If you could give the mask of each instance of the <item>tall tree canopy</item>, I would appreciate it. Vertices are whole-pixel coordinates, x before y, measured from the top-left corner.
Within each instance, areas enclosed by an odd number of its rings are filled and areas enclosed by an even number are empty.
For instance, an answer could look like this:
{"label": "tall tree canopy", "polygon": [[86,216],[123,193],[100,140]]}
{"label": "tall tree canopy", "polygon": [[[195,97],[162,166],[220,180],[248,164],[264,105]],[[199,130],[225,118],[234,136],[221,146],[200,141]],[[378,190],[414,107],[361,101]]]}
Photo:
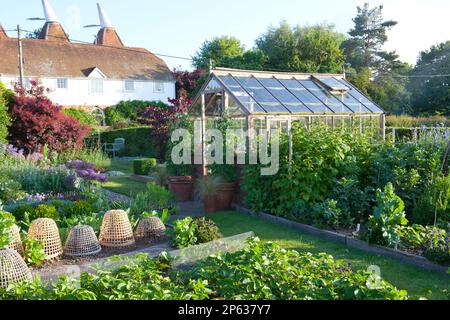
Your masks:
{"label": "tall tree canopy", "polygon": [[224,36],[220,37],[217,37],[211,40],[208,40],[203,43],[200,48],[193,57],[193,65],[198,69],[208,69],[210,61],[216,66],[221,64],[224,58],[232,58],[243,55],[245,51],[245,47],[238,38],[233,37]]}
{"label": "tall tree canopy", "polygon": [[270,27],[267,32],[260,36],[256,41],[257,48],[263,52],[267,58],[267,62],[265,66],[268,69],[287,70],[303,72],[341,72],[344,62],[344,56],[339,47],[345,38],[342,34],[335,32],[333,25],[319,25],[303,27],[299,26],[292,28],[287,22],[283,21],[279,27]]}
{"label": "tall tree canopy", "polygon": [[[410,90],[412,93],[413,112],[416,114],[425,113],[432,115],[439,114],[450,116],[450,76],[448,76],[450,73],[450,40],[432,47],[428,50],[421,53],[416,66],[411,73]],[[429,77],[426,75],[433,75],[435,76]]]}
{"label": "tall tree canopy", "polygon": [[367,2],[361,7],[357,7],[357,16],[353,19],[354,27],[349,32],[350,38],[342,43],[342,48],[344,51],[347,63],[350,68],[348,70],[349,79],[364,92],[369,95],[386,110],[395,113],[401,113],[408,112],[410,107],[410,93],[406,90],[407,80],[406,76],[411,68],[408,64],[401,62],[396,52],[389,52],[382,49],[388,39],[387,32],[392,28],[397,25],[397,22],[390,20],[384,20],[383,15],[383,6],[378,6],[371,8]]}

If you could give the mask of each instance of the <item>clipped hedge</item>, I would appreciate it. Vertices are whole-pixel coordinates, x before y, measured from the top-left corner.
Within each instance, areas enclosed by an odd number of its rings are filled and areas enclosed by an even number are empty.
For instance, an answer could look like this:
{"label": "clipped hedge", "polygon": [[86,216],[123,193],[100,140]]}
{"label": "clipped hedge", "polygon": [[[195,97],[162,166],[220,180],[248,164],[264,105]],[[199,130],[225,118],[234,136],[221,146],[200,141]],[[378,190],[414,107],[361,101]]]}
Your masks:
{"label": "clipped hedge", "polygon": [[151,135],[152,129],[148,127],[134,127],[132,128],[122,129],[105,132],[101,133],[101,139],[102,143],[113,143],[116,138],[125,138],[125,145],[124,149],[119,152],[117,156],[134,157],[142,157],[155,158],[159,155],[160,147],[158,141],[154,141]]}
{"label": "clipped hedge", "polygon": [[152,169],[156,168],[157,166],[157,159],[153,158],[144,158],[140,159],[137,159],[133,161],[133,170],[134,174],[139,175],[148,175]]}

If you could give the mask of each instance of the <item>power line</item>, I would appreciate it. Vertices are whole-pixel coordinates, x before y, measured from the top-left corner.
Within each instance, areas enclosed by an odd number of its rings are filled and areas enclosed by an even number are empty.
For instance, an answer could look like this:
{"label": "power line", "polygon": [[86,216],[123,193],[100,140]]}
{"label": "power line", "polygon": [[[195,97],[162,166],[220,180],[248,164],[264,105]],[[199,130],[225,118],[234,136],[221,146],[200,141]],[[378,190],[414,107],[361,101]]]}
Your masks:
{"label": "power line", "polygon": [[[57,39],[68,39],[70,42],[75,43],[90,45],[94,44],[91,42],[69,38],[59,36],[49,35],[47,36]],[[104,47],[134,52],[143,54],[147,54],[147,52],[146,52],[128,47],[118,47],[105,45],[101,45]],[[152,54],[163,57],[192,61],[192,58],[183,57],[174,55],[164,54],[157,53],[151,52]],[[33,33],[35,31],[32,31],[24,29],[19,30],[25,32],[29,33]],[[12,29],[10,30],[4,30],[7,32],[17,32],[17,29]]]}
{"label": "power line", "polygon": [[[421,75],[403,75],[393,74],[392,77],[397,78],[431,78],[446,77],[450,77],[450,74]],[[193,61],[192,58],[183,57],[174,55],[157,53],[151,52],[153,54],[157,56],[188,61]],[[68,39],[70,42],[91,45],[93,44],[90,42],[57,36],[49,35],[51,37],[58,39]],[[146,52],[127,47],[117,47],[113,46],[103,45],[105,47],[122,50],[129,51],[146,54]],[[287,72],[285,73],[293,72],[297,72],[299,71],[277,69],[271,68],[264,68],[264,71],[281,72]],[[5,30],[5,32],[17,32],[17,28],[15,29]],[[29,33],[35,32],[33,31],[22,29],[19,31],[23,31]],[[231,68],[234,66],[221,66]]]}

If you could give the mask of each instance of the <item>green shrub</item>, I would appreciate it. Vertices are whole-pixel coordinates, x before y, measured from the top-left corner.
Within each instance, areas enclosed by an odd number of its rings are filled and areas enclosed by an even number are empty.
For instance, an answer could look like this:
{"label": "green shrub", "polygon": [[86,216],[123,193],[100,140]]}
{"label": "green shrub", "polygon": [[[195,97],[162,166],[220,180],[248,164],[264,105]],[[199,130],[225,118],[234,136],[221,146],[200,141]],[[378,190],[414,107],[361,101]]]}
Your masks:
{"label": "green shrub", "polygon": [[215,222],[209,219],[202,217],[203,218],[196,219],[194,223],[196,224],[195,232],[195,236],[197,239],[197,244],[205,243],[219,239],[223,237],[218,227],[215,223]]}
{"label": "green shrub", "polygon": [[72,203],[64,208],[64,215],[69,218],[75,216],[89,216],[98,211],[98,208],[91,202],[93,201],[85,200],[81,200]]}
{"label": "green shrub", "polygon": [[434,225],[435,222],[441,225],[446,226],[450,221],[450,176],[436,178],[436,181],[432,182],[420,196],[415,205],[410,219],[413,223],[420,224],[424,226],[430,225]]}
{"label": "green shrub", "polygon": [[67,108],[69,109],[64,109],[62,110],[64,114],[71,117],[76,119],[82,124],[92,126],[98,125],[98,122],[94,115],[84,110],[79,109]]}
{"label": "green shrub", "polygon": [[142,159],[137,159],[133,160],[133,170],[134,174],[139,175],[147,175],[153,170],[157,167],[157,160],[153,158],[144,158]]}
{"label": "green shrub", "polygon": [[293,157],[296,161],[289,162],[289,141],[287,135],[281,136],[280,149],[280,168],[278,174],[271,176],[261,176],[261,165],[249,165],[243,170],[244,178],[241,185],[246,194],[245,203],[257,211],[262,211],[281,216],[289,215],[298,200],[302,200],[309,204],[325,201],[329,196],[335,180],[348,176],[358,176],[362,170],[362,161],[368,152],[370,145],[365,137],[361,137],[357,131],[350,128],[331,130],[324,125],[319,125],[310,131],[303,124],[295,124],[292,132],[293,140]]}
{"label": "green shrub", "polygon": [[337,227],[351,224],[351,221],[344,221],[341,210],[339,209],[335,200],[328,200],[321,203],[317,203],[312,206],[311,214],[312,220],[312,225],[320,227],[324,227],[339,228]]}
{"label": "green shrub", "polygon": [[177,220],[175,223],[174,228],[169,230],[169,233],[172,237],[171,241],[171,245],[177,248],[186,248],[192,246],[196,244],[198,240],[196,236],[196,225],[194,221],[190,216],[186,218],[181,220]]}
{"label": "green shrub", "polygon": [[22,189],[22,185],[19,182],[5,176],[0,175],[0,201],[7,202],[18,200],[24,193],[21,189]]}
{"label": "green shrub", "polygon": [[134,100],[130,101],[122,101],[117,104],[106,109],[105,113],[106,121],[109,126],[113,126],[120,122],[124,120],[129,120],[135,122],[138,120],[138,114],[140,110],[144,110],[151,105],[159,107],[167,107],[167,104],[157,101],[149,101]]}
{"label": "green shrub", "polygon": [[0,143],[5,143],[8,135],[8,127],[11,123],[11,119],[9,114],[9,110],[12,106],[12,98],[15,94],[10,90],[6,89],[6,88],[2,82],[0,82]]}
{"label": "green shrub", "polygon": [[377,193],[377,207],[375,208],[373,216],[369,217],[364,234],[365,239],[371,243],[394,247],[400,243],[401,231],[401,227],[408,225],[404,209],[405,208],[404,203],[401,198],[394,193],[393,185],[390,183],[385,187],[384,191],[378,190]]}
{"label": "green shrub", "polygon": [[174,246],[178,248],[186,248],[195,245],[209,242],[215,240],[220,239],[222,236],[219,229],[215,223],[211,220],[206,218],[192,219],[190,216],[181,220],[177,220],[173,229],[168,232],[172,236],[171,243]]}
{"label": "green shrub", "polygon": [[14,216],[17,221],[21,221],[25,219],[25,215],[26,213],[31,214],[34,212],[35,208],[29,205],[20,205],[11,210],[11,212]]}
{"label": "green shrub", "polygon": [[153,183],[149,183],[145,192],[138,193],[131,203],[130,210],[130,214],[135,216],[139,216],[144,212],[149,212],[154,211],[161,212],[165,209],[172,209],[174,205],[174,198],[171,192],[164,188]]}
{"label": "green shrub", "polygon": [[29,217],[31,221],[41,218],[47,218],[52,219],[56,221],[59,221],[61,217],[56,209],[53,205],[48,205],[42,204],[38,206],[31,212]]}
{"label": "green shrub", "polygon": [[27,236],[23,241],[24,251],[24,255],[23,257],[25,262],[30,266],[40,266],[45,259],[45,255],[43,243],[39,241]]}
{"label": "green shrub", "polygon": [[103,214],[99,213],[91,213],[93,214],[85,215],[74,215],[69,218],[65,218],[62,224],[62,226],[68,228],[66,229],[70,229],[76,226],[81,225],[87,225],[92,227],[97,234],[99,234],[102,221],[103,217]]}
{"label": "green shrub", "polygon": [[372,198],[374,198],[375,192],[371,187],[362,188],[358,180],[345,178],[335,181],[333,188],[330,194],[330,198],[337,201],[337,206],[341,211],[343,217],[350,217],[346,224],[355,225],[355,223],[362,223],[368,219],[372,205]]}
{"label": "green shrub", "polygon": [[13,215],[7,212],[1,210],[1,207],[0,210],[0,250],[7,249],[12,240],[12,236],[11,229],[14,225],[15,224],[15,220]]}
{"label": "green shrub", "polygon": [[148,127],[135,127],[131,128],[109,131],[101,133],[101,139],[102,143],[113,143],[116,138],[125,138],[125,144],[124,149],[119,152],[117,156],[142,157],[157,158],[160,153],[160,146],[159,142],[152,139],[152,129]]}

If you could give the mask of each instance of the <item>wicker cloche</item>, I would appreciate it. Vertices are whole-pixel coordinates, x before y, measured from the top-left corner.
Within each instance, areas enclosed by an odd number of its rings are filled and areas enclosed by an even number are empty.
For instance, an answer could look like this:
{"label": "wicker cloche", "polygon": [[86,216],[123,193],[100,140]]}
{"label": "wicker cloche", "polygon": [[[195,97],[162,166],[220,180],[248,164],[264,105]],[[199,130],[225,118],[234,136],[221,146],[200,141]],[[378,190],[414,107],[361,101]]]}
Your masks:
{"label": "wicker cloche", "polygon": [[18,252],[12,249],[0,250],[0,288],[7,288],[9,285],[26,281],[30,281],[32,278],[31,272],[22,258]]}
{"label": "wicker cloche", "polygon": [[11,232],[12,240],[8,247],[10,249],[12,249],[16,251],[20,254],[22,255],[24,251],[22,242],[21,240],[19,227],[16,225],[15,225],[11,228]]}
{"label": "wicker cloche", "polygon": [[64,255],[70,257],[80,257],[94,255],[101,251],[101,247],[98,240],[92,227],[83,225],[72,228],[68,236],[64,249]]}
{"label": "wicker cloche", "polygon": [[28,232],[28,236],[34,239],[42,242],[46,260],[50,260],[59,257],[63,252],[61,241],[59,233],[58,228],[54,220],[46,218],[41,218],[32,222]]}
{"label": "wicker cloche", "polygon": [[131,224],[129,220],[127,212],[120,210],[112,210],[107,212],[103,218],[100,234],[99,241],[102,247],[107,248],[113,249],[117,249],[131,247],[135,245],[135,241]]}
{"label": "wicker cloche", "polygon": [[151,243],[156,242],[162,240],[165,236],[166,227],[162,221],[157,217],[145,217],[139,221],[135,234],[136,239],[139,240],[149,241]]}

